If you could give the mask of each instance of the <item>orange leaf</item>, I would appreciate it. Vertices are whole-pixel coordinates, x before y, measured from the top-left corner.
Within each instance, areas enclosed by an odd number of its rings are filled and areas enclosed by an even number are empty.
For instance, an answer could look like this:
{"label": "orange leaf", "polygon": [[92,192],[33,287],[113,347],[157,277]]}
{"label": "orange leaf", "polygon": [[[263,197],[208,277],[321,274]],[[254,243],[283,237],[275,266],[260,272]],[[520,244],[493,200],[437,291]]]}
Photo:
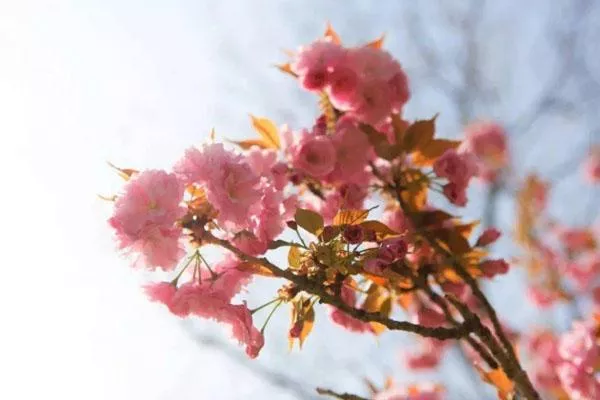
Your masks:
{"label": "orange leaf", "polygon": [[411,125],[407,121],[403,120],[399,114],[392,114],[391,119],[392,126],[395,134],[396,144],[402,144],[403,142],[404,135],[407,129]]}
{"label": "orange leaf", "polygon": [[401,145],[393,145],[389,143],[386,136],[371,126],[366,124],[360,124],[360,128],[366,135],[376,154],[380,157],[387,160],[392,160],[398,156],[401,152]]}
{"label": "orange leaf", "polygon": [[297,74],[292,70],[291,65],[289,62],[284,64],[279,64],[275,65],[279,70],[296,78],[298,77],[298,74]]}
{"label": "orange leaf", "polygon": [[369,220],[360,223],[360,225],[363,229],[372,231],[375,233],[377,240],[382,240],[390,236],[396,236],[400,234],[393,230],[383,223],[379,221],[373,220]]}
{"label": "orange leaf", "polygon": [[417,226],[421,227],[440,226],[444,222],[449,220],[454,217],[450,214],[441,210],[422,210],[424,211],[415,212],[413,218]]}
{"label": "orange leaf", "polygon": [[461,141],[457,141],[442,139],[432,139],[429,143],[425,148],[417,150],[412,156],[412,162],[415,166],[424,167],[430,166],[442,155],[448,150],[457,148],[461,143]]}
{"label": "orange leaf", "polygon": [[253,127],[258,132],[265,144],[268,148],[279,149],[280,147],[280,140],[277,128],[275,124],[271,120],[264,118],[257,117],[250,115]]}
{"label": "orange leaf", "polygon": [[248,139],[250,140],[237,141],[233,141],[231,142],[237,145],[241,148],[245,150],[247,150],[253,147],[254,146],[256,146],[262,149],[267,149],[271,147],[263,140],[261,139]]}
{"label": "orange leaf", "polygon": [[403,149],[410,153],[419,150],[425,149],[433,139],[435,132],[435,122],[437,115],[430,120],[422,120],[416,121],[408,127],[404,135],[403,142]]}
{"label": "orange leaf", "polygon": [[366,44],[366,46],[371,47],[377,49],[381,49],[383,45],[385,37],[385,36],[383,33],[380,37]]}
{"label": "orange leaf", "polygon": [[400,183],[403,188],[399,189],[399,193],[405,203],[411,208],[407,211],[417,211],[423,209],[427,201],[427,195],[429,183],[429,178],[423,174],[419,169],[407,169],[400,177]]}
{"label": "orange leaf", "polygon": [[359,224],[365,220],[368,215],[369,211],[367,210],[340,210],[335,216],[333,220],[333,226],[348,225],[355,225]]}
{"label": "orange leaf", "polygon": [[243,262],[239,264],[238,263],[237,269],[241,271],[250,272],[253,274],[270,277],[273,277],[274,275],[270,270],[262,265],[254,263],[248,262]]}
{"label": "orange leaf", "polygon": [[384,332],[387,328],[386,326],[380,323],[376,322],[370,322],[370,325],[374,334],[378,336],[379,335]]}
{"label": "orange leaf", "polygon": [[330,39],[333,43],[337,44],[341,44],[341,40],[339,36],[335,31],[332,26],[328,21],[327,25],[326,30],[324,34],[324,37]]}
{"label": "orange leaf", "polygon": [[470,244],[468,242],[460,233],[455,230],[451,228],[441,228],[430,231],[434,235],[440,244],[448,251],[456,255],[461,255],[467,253],[471,250]]}
{"label": "orange leaf", "polygon": [[413,293],[404,293],[396,296],[396,300],[399,305],[405,310],[408,311],[410,308],[414,300],[414,296]]}
{"label": "orange leaf", "polygon": [[480,366],[476,365],[475,366],[484,381],[491,384],[497,389],[498,393],[498,397],[503,400],[507,400],[511,399],[514,392],[514,383],[510,380],[502,369],[496,369],[489,371],[484,371]]}
{"label": "orange leaf", "polygon": [[120,168],[109,162],[107,162],[109,166],[116,170],[121,178],[122,178],[126,181],[130,179],[132,175],[133,175],[140,172],[134,169],[124,169]]}
{"label": "orange leaf", "polygon": [[479,225],[479,221],[474,221],[472,222],[467,224],[457,225],[455,226],[455,230],[463,237],[468,240],[474,229]]}

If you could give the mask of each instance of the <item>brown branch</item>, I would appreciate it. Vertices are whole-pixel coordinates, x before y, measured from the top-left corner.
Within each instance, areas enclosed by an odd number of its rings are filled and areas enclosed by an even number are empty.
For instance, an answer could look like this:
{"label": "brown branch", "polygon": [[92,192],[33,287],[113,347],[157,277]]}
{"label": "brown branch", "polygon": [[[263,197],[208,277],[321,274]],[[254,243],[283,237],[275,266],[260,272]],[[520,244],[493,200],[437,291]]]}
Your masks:
{"label": "brown branch", "polygon": [[434,327],[426,327],[408,322],[404,321],[399,321],[388,318],[379,313],[373,312],[368,312],[364,310],[355,308],[345,303],[340,297],[330,294],[324,286],[303,276],[296,275],[289,270],[281,269],[265,258],[260,258],[249,255],[239,249],[226,240],[217,238],[211,235],[206,238],[207,242],[215,244],[228,250],[233,253],[240,259],[244,261],[257,264],[266,268],[277,277],[283,278],[297,285],[299,289],[319,297],[320,302],[334,306],[349,315],[364,322],[377,322],[385,326],[391,330],[399,330],[414,333],[426,337],[436,338],[440,340],[455,339],[459,339],[468,336],[472,328],[470,323],[466,321],[459,326],[454,328]]}
{"label": "brown branch", "polygon": [[[471,289],[474,295],[481,303],[492,323],[495,335],[499,338],[501,345],[498,345],[491,333],[488,335],[489,330],[480,323],[479,319],[470,319],[479,325],[477,334],[481,337],[482,341],[488,346],[492,353],[501,364],[505,372],[515,383],[518,389],[527,399],[536,400],[540,399],[539,395],[533,386],[528,376],[521,366],[517,358],[511,343],[506,336],[502,328],[495,310],[479,287],[477,282],[464,268],[459,262],[454,261],[453,254],[441,247],[437,241],[425,232],[422,232],[422,236],[437,253],[445,255],[452,261],[452,266],[457,273]],[[400,206],[407,216],[412,219],[412,214],[400,194],[399,183],[395,182],[392,186],[397,200]],[[464,314],[465,317],[473,314],[469,312],[469,314]]]}
{"label": "brown branch", "polygon": [[331,390],[322,388],[317,388],[316,390],[318,394],[323,395],[329,396],[337,399],[346,400],[368,400],[368,399],[360,396],[346,393],[337,393]]}
{"label": "brown branch", "polygon": [[[427,276],[422,275],[417,278],[416,282],[419,286],[428,296],[432,301],[442,309],[442,311],[448,322],[455,326],[460,324],[456,318],[452,314],[447,303],[439,294],[432,290],[432,289],[427,281]],[[494,369],[498,368],[498,363],[490,353],[476,340],[470,336],[465,337],[465,339],[470,346],[478,353],[490,368]],[[479,319],[476,315],[472,313],[466,317],[463,313],[463,319]],[[477,326],[481,323],[478,321]]]}

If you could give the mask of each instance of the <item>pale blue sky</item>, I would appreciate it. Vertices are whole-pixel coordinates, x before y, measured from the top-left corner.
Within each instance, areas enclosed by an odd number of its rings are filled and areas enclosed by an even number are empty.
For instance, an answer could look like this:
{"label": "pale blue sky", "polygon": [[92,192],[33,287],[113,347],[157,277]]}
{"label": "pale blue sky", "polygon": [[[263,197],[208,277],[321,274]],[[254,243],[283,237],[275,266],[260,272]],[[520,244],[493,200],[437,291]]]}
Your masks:
{"label": "pale blue sky", "polygon": [[[122,184],[104,162],[139,168],[168,168],[187,146],[202,142],[212,126],[220,137],[241,138],[252,134],[247,116],[250,112],[298,127],[310,123],[316,109],[314,98],[298,90],[294,82],[270,66],[285,57],[282,51],[310,41],[322,32],[325,21],[330,20],[348,42],[357,43],[387,33],[389,47],[414,76],[421,70],[403,33],[402,2],[370,2],[296,1],[15,1],[0,0],[0,172],[4,186],[0,199],[4,214],[3,247],[3,277],[0,284],[0,308],[4,323],[0,331],[0,397],[8,399],[229,399],[252,398],[293,399],[293,394],[273,387],[217,351],[196,345],[188,333],[207,326],[226,341],[226,335],[211,323],[181,324],[160,307],[146,301],[138,288],[143,277],[132,272],[116,252],[105,222],[111,207],[95,198],[97,193],[111,194]],[[384,335],[378,341],[339,330],[322,317],[302,353],[287,353],[287,311],[282,311],[268,331],[267,344],[257,363],[286,372],[310,389],[318,384],[345,390],[364,391],[363,376],[378,381],[391,372],[401,381],[428,379],[431,375],[414,377],[403,370],[398,350],[401,343],[412,343],[407,335]],[[538,22],[548,17],[540,0],[521,5],[522,20],[513,20],[514,4],[491,11],[489,44],[505,45],[502,34],[524,37],[524,50],[506,48],[507,59],[527,63],[517,82],[507,73],[514,64],[502,58],[490,63],[490,73],[511,89],[496,110],[485,110],[485,116],[512,118],[510,110],[522,108],[535,93],[537,80],[543,80],[544,70],[535,63],[553,62],[545,52]],[[415,78],[414,101],[408,109],[409,117],[427,117],[439,111],[442,133],[450,137],[460,130],[451,104],[430,87]],[[452,358],[443,365],[441,377],[452,377],[452,399],[475,398],[464,375],[455,373]],[[532,308],[498,296],[499,305],[517,325],[539,320]],[[574,141],[559,141],[543,153],[539,169],[552,160],[560,161]],[[432,40],[452,52],[460,45],[431,27]],[[584,125],[563,118],[545,123],[573,130]],[[481,204],[480,187],[473,188],[473,206],[466,213],[475,217]],[[495,294],[514,286],[519,274],[499,280]],[[565,133],[557,129],[546,132],[545,140],[563,140]],[[254,301],[269,297],[268,285],[261,285]],[[510,216],[511,202],[501,202],[501,215]],[[581,189],[576,177],[566,190]],[[534,45],[535,58],[528,53],[527,39]],[[456,79],[450,67],[447,78]],[[510,22],[510,33],[501,28]]]}

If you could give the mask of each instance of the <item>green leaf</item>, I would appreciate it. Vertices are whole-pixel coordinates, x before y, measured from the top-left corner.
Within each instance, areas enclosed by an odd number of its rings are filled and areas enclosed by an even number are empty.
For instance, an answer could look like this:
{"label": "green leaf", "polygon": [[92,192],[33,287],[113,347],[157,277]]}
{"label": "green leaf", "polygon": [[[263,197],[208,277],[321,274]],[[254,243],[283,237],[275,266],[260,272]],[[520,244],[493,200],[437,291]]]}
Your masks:
{"label": "green leaf", "polygon": [[324,226],[324,222],[323,217],[319,214],[313,211],[306,209],[298,208],[295,213],[294,219],[298,225],[307,231],[313,234],[318,236],[321,232]]}

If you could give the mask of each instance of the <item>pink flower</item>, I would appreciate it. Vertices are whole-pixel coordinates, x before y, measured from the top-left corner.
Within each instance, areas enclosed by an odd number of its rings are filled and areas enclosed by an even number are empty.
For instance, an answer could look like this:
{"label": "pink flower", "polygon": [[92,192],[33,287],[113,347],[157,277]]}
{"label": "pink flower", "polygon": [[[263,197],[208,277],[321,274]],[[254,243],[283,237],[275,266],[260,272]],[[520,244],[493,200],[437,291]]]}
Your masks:
{"label": "pink flower", "polygon": [[404,238],[399,237],[395,237],[384,240],[381,244],[382,249],[381,250],[382,258],[387,259],[391,262],[405,257],[408,251],[408,245]]}
{"label": "pink flower", "polygon": [[373,400],[443,400],[443,393],[440,388],[433,385],[421,385],[417,386],[413,385],[409,387],[393,387],[380,392],[374,395]]}
{"label": "pink flower", "polygon": [[481,235],[478,239],[476,243],[476,246],[483,247],[487,246],[493,243],[501,236],[501,232],[495,228],[487,228]]}
{"label": "pink flower", "polygon": [[452,182],[450,182],[443,186],[443,193],[448,200],[453,204],[463,207],[467,205],[466,189],[464,186],[460,186]]}
{"label": "pink flower", "polygon": [[587,290],[594,282],[600,271],[600,257],[597,253],[591,256],[581,259],[576,262],[570,262],[566,264],[565,271],[566,274],[573,279],[577,287],[581,290]]}
{"label": "pink flower", "polygon": [[365,188],[355,184],[342,184],[337,190],[328,192],[325,196],[324,200],[317,205],[316,209],[324,218],[326,222],[331,222],[339,210],[350,209],[359,210],[363,208],[364,199],[366,198],[367,192]]}
{"label": "pink flower", "polygon": [[299,144],[293,148],[292,157],[292,163],[294,167],[314,177],[322,177],[328,174],[334,169],[336,160],[336,151],[329,136],[313,136],[308,134],[304,134]]}
{"label": "pink flower", "polygon": [[494,179],[498,170],[505,167],[508,163],[508,148],[505,130],[498,124],[494,122],[484,121],[471,123],[465,130],[466,136],[466,145],[469,149],[478,159],[480,163],[481,175],[487,180]]}
{"label": "pink flower", "polygon": [[445,346],[443,342],[435,339],[427,338],[422,338],[418,341],[421,343],[421,347],[420,351],[413,353],[405,353],[403,357],[408,368],[415,370],[432,369],[438,366],[441,360]]}
{"label": "pink flower", "polygon": [[530,300],[537,306],[541,308],[547,308],[553,305],[559,298],[558,294],[551,290],[542,286],[530,286],[527,290],[527,295]]}
{"label": "pink flower", "polygon": [[272,166],[270,172],[273,179],[273,183],[274,187],[278,190],[282,190],[288,182],[288,168],[286,164],[282,162],[278,162]]}
{"label": "pink flower", "polygon": [[352,96],[356,91],[356,89],[359,84],[359,78],[357,72],[348,66],[338,65],[329,76],[329,93],[332,99],[337,103],[347,103],[351,101]]}
{"label": "pink flower", "polygon": [[257,147],[253,147],[248,151],[246,152],[248,165],[249,165],[254,173],[258,176],[267,178],[271,178],[271,170],[274,166],[277,158],[277,154],[274,150],[261,149]]}
{"label": "pink flower", "polygon": [[255,358],[264,344],[264,338],[261,332],[253,326],[252,315],[250,311],[245,304],[235,305],[229,303],[229,300],[223,297],[224,292],[216,292],[206,285],[200,285],[190,283],[182,285],[177,291],[170,308],[173,313],[181,317],[187,316],[191,314],[202,318],[211,319],[230,326],[232,330],[232,337],[246,346],[246,352],[250,358]]}
{"label": "pink flower", "polygon": [[584,170],[586,179],[591,183],[600,183],[600,145],[595,145],[597,146],[593,147],[589,155],[584,164]]}
{"label": "pink flower", "polygon": [[313,91],[318,91],[323,89],[330,79],[330,73],[341,61],[345,57],[346,51],[341,46],[330,41],[322,40],[314,42],[308,46],[301,48],[295,58],[292,68],[299,76],[301,84],[305,89]]}
{"label": "pink flower", "polygon": [[445,317],[441,310],[435,306],[427,306],[422,304],[419,307],[416,314],[416,323],[423,326],[430,327],[438,327],[444,325],[446,321]]}
{"label": "pink flower", "polygon": [[227,255],[223,260],[213,266],[213,272],[218,275],[214,279],[208,270],[202,269],[202,285],[206,287],[213,293],[224,300],[231,300],[237,294],[252,280],[252,273],[238,269],[241,261],[231,255]]}
{"label": "pink flower", "polygon": [[432,168],[438,177],[447,178],[450,182],[455,184],[460,187],[467,186],[468,182],[476,174],[476,168],[469,156],[465,154],[459,154],[453,149],[449,149],[440,157],[436,160]]}
{"label": "pink flower", "polygon": [[535,367],[533,376],[537,386],[547,391],[551,391],[561,387],[560,380],[555,369],[561,364],[561,359],[558,353],[558,340],[551,332],[543,331],[541,332],[536,332],[533,336],[529,337],[525,343],[529,351],[530,356]]}
{"label": "pink flower", "polygon": [[119,248],[138,256],[135,265],[144,265],[150,268],[159,267],[166,270],[172,269],[184,253],[180,245],[181,229],[176,226],[176,221],[185,214],[185,208],[180,206],[183,196],[184,187],[175,175],[156,170],[148,170],[135,175],[125,186],[123,194],[117,198],[113,215],[108,222],[115,230]]}
{"label": "pink flower", "polygon": [[242,231],[237,233],[232,240],[236,247],[245,253],[254,256],[264,254],[268,249],[268,242],[259,240],[253,233],[246,231]]}
{"label": "pink flower", "polygon": [[177,290],[176,286],[169,282],[158,282],[149,284],[144,287],[146,293],[152,302],[159,302],[165,305],[170,308],[174,297]]}
{"label": "pink flower", "polygon": [[364,231],[360,225],[349,225],[343,230],[343,234],[344,240],[348,243],[353,244],[357,244],[361,243],[364,239]]}
{"label": "pink flower", "polygon": [[509,265],[505,260],[501,259],[494,260],[487,260],[481,263],[480,266],[483,275],[489,278],[493,278],[494,276],[499,275],[506,274],[509,269]]}
{"label": "pink flower", "polygon": [[558,228],[558,237],[567,251],[573,253],[582,252],[586,250],[592,249],[596,246],[596,242],[592,233],[589,229],[565,228]]}
{"label": "pink flower", "polygon": [[[373,333],[374,331],[369,323],[358,320],[335,307],[331,306],[330,309],[330,317],[332,321],[350,331],[360,333],[369,332]],[[353,289],[350,288],[346,285],[342,285],[341,294],[342,301],[352,307],[356,307],[356,295]]]}
{"label": "pink flower", "polygon": [[400,111],[409,98],[409,91],[407,78],[399,63],[392,58],[390,54],[380,49],[376,49],[368,46],[364,46],[356,48],[348,49],[345,57],[340,59],[339,64],[332,69],[328,93],[334,106],[361,121],[375,125],[379,124],[393,112]]}
{"label": "pink flower", "polygon": [[562,364],[558,367],[557,372],[563,387],[570,397],[576,399],[597,399],[600,394],[600,377],[596,377],[594,371],[596,366],[600,360],[600,347],[595,336],[595,328],[593,324],[581,322],[575,322],[571,331],[567,332],[561,336],[559,344],[559,354],[562,359]]}
{"label": "pink flower", "polygon": [[369,151],[370,144],[366,135],[349,120],[345,119],[338,122],[335,133],[332,136],[332,141],[336,151],[336,163],[334,169],[328,178],[328,180],[332,181],[351,182],[354,177],[363,172],[367,164],[369,157]]}
{"label": "pink flower", "polygon": [[572,329],[561,336],[559,344],[559,354],[567,362],[583,369],[593,369],[600,356],[600,348],[597,343],[594,333],[594,329],[592,325],[576,321],[573,325]]}
{"label": "pink flower", "polygon": [[243,229],[248,226],[250,216],[261,195],[259,188],[260,177],[253,172],[246,159],[239,155],[225,150],[222,144],[204,145],[201,150],[193,148],[188,150],[182,160],[176,165],[175,170],[180,175],[189,183],[197,183],[202,185],[206,188],[208,201],[219,211],[217,222],[224,227]]}
{"label": "pink flower", "polygon": [[399,233],[412,232],[414,229],[411,222],[410,218],[406,217],[406,216],[400,208],[393,210],[388,210],[384,211],[382,218],[382,222],[395,231]]}
{"label": "pink flower", "polygon": [[282,203],[284,202],[282,192],[278,191],[272,187],[265,187],[258,209],[255,215],[255,220],[252,224],[254,234],[261,242],[268,242],[272,240],[282,232],[284,228],[283,210],[281,208]]}

